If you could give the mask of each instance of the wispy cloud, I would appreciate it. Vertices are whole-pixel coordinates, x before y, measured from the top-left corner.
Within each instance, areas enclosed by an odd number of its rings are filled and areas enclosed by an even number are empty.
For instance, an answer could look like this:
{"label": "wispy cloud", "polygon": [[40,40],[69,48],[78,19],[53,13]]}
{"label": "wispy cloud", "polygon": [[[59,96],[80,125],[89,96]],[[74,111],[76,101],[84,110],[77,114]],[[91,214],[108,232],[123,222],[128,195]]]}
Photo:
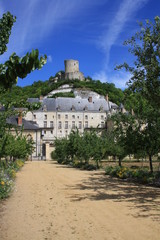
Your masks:
{"label": "wispy cloud", "polygon": [[113,19],[106,30],[104,30],[103,34],[99,37],[98,42],[98,46],[100,47],[104,54],[104,60],[103,69],[101,70],[97,73],[95,73],[93,77],[98,77],[98,79],[104,82],[105,81],[111,82],[115,83],[116,86],[120,88],[124,88],[126,87],[126,83],[129,79],[130,75],[127,73],[121,72],[123,73],[113,73],[112,79],[111,76],[109,80],[108,75],[110,76],[109,64],[111,49],[113,45],[115,45],[125,27],[125,26],[139,9],[143,7],[149,0],[123,0],[119,6],[117,12],[113,15]]}
{"label": "wispy cloud", "polygon": [[107,73],[108,72],[102,70],[102,71],[99,72],[94,74],[92,77],[94,80],[101,80],[103,82],[107,82],[115,84],[116,87],[119,88],[124,89],[128,86],[126,84],[129,80],[131,76],[129,73],[125,72],[119,72],[119,71],[112,74],[111,75]]}
{"label": "wispy cloud", "polygon": [[108,80],[109,80],[107,75],[105,71],[102,70],[102,71],[96,73],[91,77],[95,80],[101,80],[103,82],[108,82]]}
{"label": "wispy cloud", "polygon": [[[9,46],[8,47],[8,51],[3,58],[7,58],[13,51],[20,55],[32,48],[39,47],[40,43],[49,37],[51,33],[56,35],[56,30],[64,27],[74,19],[72,18],[77,18],[77,16],[81,16],[84,11],[87,11],[88,7],[93,7],[99,3],[95,0],[87,0],[83,2],[83,5],[81,0],[37,0],[25,0],[21,1],[15,0],[11,7],[9,3],[8,4],[9,10],[15,15],[17,16],[17,21],[14,26],[11,37]],[[14,9],[16,5],[16,10]],[[108,1],[104,0],[102,1]]]}
{"label": "wispy cloud", "polygon": [[111,47],[115,44],[123,29],[125,25],[138,10],[142,7],[149,1],[147,0],[123,0],[118,9],[117,14],[116,12],[114,16],[113,14],[113,19],[110,24],[109,27],[103,34],[99,39],[98,44],[99,42],[99,45],[104,52],[106,57],[107,58],[105,60],[107,65],[109,61]]}
{"label": "wispy cloud", "polygon": [[53,60],[51,55],[48,55],[47,57],[47,61],[51,63]]}

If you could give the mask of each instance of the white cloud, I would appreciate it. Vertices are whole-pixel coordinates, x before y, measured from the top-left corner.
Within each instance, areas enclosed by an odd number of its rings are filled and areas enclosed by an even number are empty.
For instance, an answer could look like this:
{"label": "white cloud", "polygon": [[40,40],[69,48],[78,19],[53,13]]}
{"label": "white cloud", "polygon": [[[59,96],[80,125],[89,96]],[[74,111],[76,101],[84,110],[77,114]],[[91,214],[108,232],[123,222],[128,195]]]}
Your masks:
{"label": "white cloud", "polygon": [[101,48],[105,54],[106,58],[105,59],[106,68],[109,61],[111,47],[115,44],[125,25],[131,18],[135,12],[136,12],[148,2],[148,0],[123,0],[120,5],[118,10],[113,17],[113,19],[109,25],[109,27],[99,39],[98,43]]}
{"label": "white cloud", "polygon": [[98,72],[93,75],[93,79],[98,79],[104,82],[108,81],[106,82],[114,83],[116,87],[123,89],[127,87],[126,83],[130,78],[130,74],[126,72],[120,71],[118,71],[112,74],[112,76],[110,75],[110,71],[108,66],[109,64],[110,55],[111,47],[115,44],[119,37],[121,33],[124,29],[125,25],[138,10],[146,4],[149,0],[123,0],[120,5],[118,9],[118,10],[113,17],[113,19],[109,25],[108,29],[107,29],[99,39],[98,42],[98,46],[100,46],[105,56],[104,60],[104,64],[102,70]]}
{"label": "white cloud", "polygon": [[51,55],[48,55],[47,57],[47,61],[51,63],[53,60]]}
{"label": "white cloud", "polygon": [[123,89],[127,88],[126,82],[127,83],[131,77],[131,75],[127,72],[116,72],[111,78],[110,76],[110,81],[108,82],[114,83],[117,88],[119,88]]}
{"label": "white cloud", "polygon": [[106,82],[116,84],[114,85],[118,88],[124,89],[128,86],[126,84],[129,80],[131,76],[129,73],[120,71],[114,71],[116,72],[112,74],[108,74],[104,71],[101,71],[96,73],[91,77],[95,80],[100,80],[102,82]]}
{"label": "white cloud", "polygon": [[108,82],[108,78],[106,72],[102,70],[102,71],[96,73],[91,77],[95,80],[100,80],[102,82]]}
{"label": "white cloud", "polygon": [[[87,12],[88,7],[93,7],[99,3],[95,0],[87,0],[83,2],[83,5],[81,0],[42,0],[25,0],[21,1],[15,0],[13,5],[8,3],[8,10],[12,12],[13,14],[17,16],[17,21],[14,26],[8,47],[8,51],[5,55],[2,60],[7,59],[9,55],[13,52],[15,52],[20,55],[24,54],[26,51],[30,51],[33,48],[38,47],[40,43],[46,39],[52,33],[56,33],[57,28],[63,28],[75,18],[82,16],[82,13]],[[7,3],[3,5],[7,8]],[[102,2],[106,1],[108,0],[104,0]]]}

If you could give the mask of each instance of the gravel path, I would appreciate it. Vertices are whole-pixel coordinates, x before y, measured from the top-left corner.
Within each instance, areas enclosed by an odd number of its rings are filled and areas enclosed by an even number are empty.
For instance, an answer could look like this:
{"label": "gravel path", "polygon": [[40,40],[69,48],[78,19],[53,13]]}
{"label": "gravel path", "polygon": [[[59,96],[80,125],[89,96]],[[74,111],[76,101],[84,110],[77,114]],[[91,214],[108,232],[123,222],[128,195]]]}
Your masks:
{"label": "gravel path", "polygon": [[20,172],[17,175],[15,189],[11,197],[0,204],[0,240],[86,240],[90,239],[95,240],[160,240],[160,189],[142,186],[139,186],[107,177],[101,171],[97,172],[93,171],[92,172],[82,171],[58,165],[49,161],[43,162],[27,162]]}

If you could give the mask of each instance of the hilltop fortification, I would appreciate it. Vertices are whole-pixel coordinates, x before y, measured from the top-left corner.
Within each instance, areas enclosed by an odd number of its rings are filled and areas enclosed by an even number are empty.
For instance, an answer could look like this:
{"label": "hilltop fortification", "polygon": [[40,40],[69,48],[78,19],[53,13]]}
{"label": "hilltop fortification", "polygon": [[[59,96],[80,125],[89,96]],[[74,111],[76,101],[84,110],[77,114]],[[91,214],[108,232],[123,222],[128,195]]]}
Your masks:
{"label": "hilltop fortification", "polygon": [[79,71],[79,62],[78,60],[68,59],[70,60],[66,60],[64,61],[65,67],[65,79],[70,79],[70,80],[74,79],[78,79],[82,81],[84,80],[84,75],[83,73]]}
{"label": "hilltop fortification", "polygon": [[79,62],[78,60],[68,59],[69,60],[64,60],[65,70],[66,71],[60,71],[56,74],[54,78],[50,79],[50,81],[52,81],[56,82],[60,80],[72,80],[77,79],[81,81],[85,80],[84,74],[83,73],[79,71]]}

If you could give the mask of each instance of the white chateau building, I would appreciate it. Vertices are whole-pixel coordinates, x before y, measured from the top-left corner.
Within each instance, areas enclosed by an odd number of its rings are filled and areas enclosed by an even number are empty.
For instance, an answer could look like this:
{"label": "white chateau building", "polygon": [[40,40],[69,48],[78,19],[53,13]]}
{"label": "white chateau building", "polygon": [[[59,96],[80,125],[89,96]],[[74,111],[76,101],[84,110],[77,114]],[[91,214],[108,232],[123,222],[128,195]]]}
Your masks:
{"label": "white chateau building", "polygon": [[[28,112],[22,119],[22,114],[19,116],[14,116],[8,120],[10,124],[16,125],[24,130],[24,134],[32,138],[35,143],[35,149],[32,155],[32,159],[51,159],[51,153],[54,148],[54,140],[57,138],[61,138],[66,137],[70,134],[72,130],[78,129],[80,133],[92,129],[96,129],[99,131],[106,128],[106,123],[108,116],[117,111],[118,107],[117,105],[108,100],[108,95],[105,97],[98,94],[89,90],[73,89],[72,85],[65,84],[59,88],[51,92],[46,96],[38,98],[29,98],[28,102],[32,103],[39,102],[41,103],[41,107],[37,110],[32,112]],[[84,78],[83,74],[79,70],[79,65],[78,61],[74,60],[65,60],[65,79],[73,79],[77,78],[82,81]],[[75,98],[66,98],[62,97],[54,98],[49,98],[56,93],[63,92],[63,93],[73,91]]]}
{"label": "white chateau building", "polygon": [[31,103],[36,102],[41,102],[41,108],[33,112],[28,112],[25,117],[25,120],[36,124],[39,128],[40,134],[37,134],[36,144],[35,151],[32,157],[36,159],[39,155],[42,158],[50,159],[50,154],[53,149],[53,143],[56,138],[62,138],[68,136],[72,130],[78,129],[81,134],[86,130],[92,129],[98,129],[99,131],[106,128],[106,121],[108,116],[117,110],[118,106],[108,100],[108,96],[104,97],[94,92],[78,90],[75,90],[75,98],[65,98],[61,97],[55,98],[31,98],[27,100]]}

